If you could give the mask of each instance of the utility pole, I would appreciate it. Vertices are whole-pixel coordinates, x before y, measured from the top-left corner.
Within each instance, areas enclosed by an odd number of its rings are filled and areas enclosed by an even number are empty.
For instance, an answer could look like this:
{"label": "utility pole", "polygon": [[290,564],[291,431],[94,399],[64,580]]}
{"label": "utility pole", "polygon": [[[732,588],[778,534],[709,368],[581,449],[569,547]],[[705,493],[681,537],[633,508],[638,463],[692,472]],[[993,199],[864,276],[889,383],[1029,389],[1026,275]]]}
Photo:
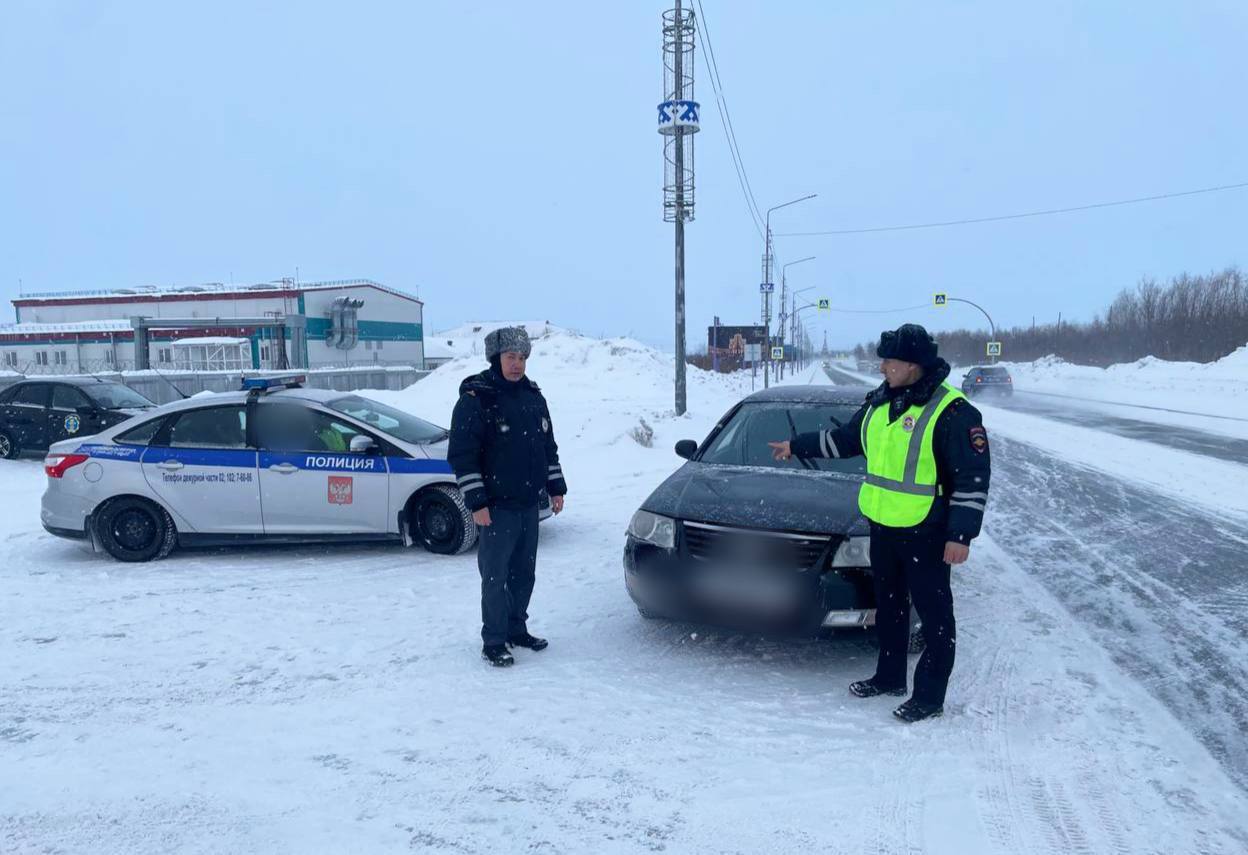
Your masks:
{"label": "utility pole", "polygon": [[[781,344],[783,348],[786,337],[786,320],[791,322],[792,316],[791,308],[786,308],[786,299],[789,295],[787,289],[787,267],[816,259],[812,256],[796,260],[782,265],[782,285],[780,303],[781,308],[778,327],[781,339]],[[779,369],[779,377],[783,378],[786,365],[782,360]],[[794,341],[793,337],[789,336],[789,341]]]}
{"label": "utility pole", "polygon": [[763,262],[763,283],[760,289],[763,293],[763,322],[765,330],[764,355],[764,385],[766,389],[769,385],[770,367],[771,358],[770,349],[771,345],[770,336],[770,313],[771,295],[774,290],[772,279],[773,253],[772,248],[772,233],[770,227],[770,212],[814,198],[818,194],[810,194],[772,207],[766,211],[765,226],[765,250]]}
{"label": "utility pole", "polygon": [[682,8],[682,0],[676,0],[675,8],[663,13],[664,101],[658,105],[658,131],[664,138],[664,220],[675,225],[675,413],[682,416],[687,410],[685,347],[685,260],[684,223],[693,219],[694,203],[694,164],[692,135],[699,130],[699,104],[694,100],[693,63],[695,24],[693,11]]}

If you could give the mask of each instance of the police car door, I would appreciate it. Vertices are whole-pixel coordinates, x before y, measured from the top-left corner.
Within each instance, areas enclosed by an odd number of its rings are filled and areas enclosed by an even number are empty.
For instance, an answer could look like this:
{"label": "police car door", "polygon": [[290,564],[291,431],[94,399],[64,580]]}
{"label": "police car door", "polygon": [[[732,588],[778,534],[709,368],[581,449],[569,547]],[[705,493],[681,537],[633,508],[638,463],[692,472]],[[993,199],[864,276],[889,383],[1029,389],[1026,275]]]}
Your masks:
{"label": "police car door", "polygon": [[[299,402],[260,399],[257,410],[256,439],[260,449],[259,472],[265,532],[269,534],[386,533],[389,500],[387,466],[376,439],[358,427]],[[370,452],[351,451],[351,440],[358,436],[370,437],[376,443]]]}
{"label": "police car door", "polygon": [[85,436],[97,433],[101,427],[98,412],[86,395],[76,387],[66,384],[54,384],[52,388],[51,405],[47,420],[46,442],[49,446],[58,441],[77,436]]}
{"label": "police car door", "polygon": [[178,412],[162,426],[143,453],[142,468],[147,483],[156,494],[192,526],[195,532],[259,534],[263,532],[259,485],[256,471],[257,451],[247,445],[245,409],[241,404],[205,407]]}

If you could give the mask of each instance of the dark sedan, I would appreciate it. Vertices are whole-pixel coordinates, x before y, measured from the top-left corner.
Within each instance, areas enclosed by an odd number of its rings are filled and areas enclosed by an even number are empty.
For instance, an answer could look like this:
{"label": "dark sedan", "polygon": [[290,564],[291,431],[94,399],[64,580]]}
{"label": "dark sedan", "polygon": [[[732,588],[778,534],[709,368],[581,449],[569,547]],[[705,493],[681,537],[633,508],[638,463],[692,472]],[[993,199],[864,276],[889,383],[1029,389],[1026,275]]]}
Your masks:
{"label": "dark sedan", "polygon": [[1012,378],[1005,367],[997,365],[972,367],[964,376],[961,387],[963,393],[971,398],[985,394],[995,394],[1009,396],[1013,394]]}
{"label": "dark sedan", "polygon": [[776,461],[767,443],[848,422],[869,390],[864,387],[781,386],[750,395],[723,417],[700,446],[693,440],[678,442],[675,453],[689,460],[648,497],[631,520],[623,553],[627,591],[644,617],[686,619],[748,630],[817,634],[829,629],[872,626],[874,622],[874,593],[869,564],[869,527],[857,508],[857,493],[866,471],[863,458]]}
{"label": "dark sedan", "polygon": [[123,384],[90,378],[57,378],[46,380],[30,380],[19,382],[0,391],[0,457],[13,458],[24,452],[45,452],[53,443],[78,436],[88,436],[124,421],[145,410],[156,406],[153,402]]}

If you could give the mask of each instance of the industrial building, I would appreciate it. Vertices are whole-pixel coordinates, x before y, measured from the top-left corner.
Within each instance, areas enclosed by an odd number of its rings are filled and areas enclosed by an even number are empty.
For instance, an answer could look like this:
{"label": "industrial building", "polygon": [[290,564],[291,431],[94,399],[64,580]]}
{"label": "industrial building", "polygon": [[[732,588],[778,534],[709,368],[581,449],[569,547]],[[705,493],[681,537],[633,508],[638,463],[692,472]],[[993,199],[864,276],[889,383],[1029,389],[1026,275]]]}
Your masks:
{"label": "industrial building", "polygon": [[14,300],[15,323],[0,325],[0,369],[27,374],[76,373],[135,369],[206,370],[317,368],[390,364],[424,366],[423,303],[414,296],[366,279],[302,283],[287,279],[278,282],[243,286],[212,284],[170,288],[146,287],[25,294]]}

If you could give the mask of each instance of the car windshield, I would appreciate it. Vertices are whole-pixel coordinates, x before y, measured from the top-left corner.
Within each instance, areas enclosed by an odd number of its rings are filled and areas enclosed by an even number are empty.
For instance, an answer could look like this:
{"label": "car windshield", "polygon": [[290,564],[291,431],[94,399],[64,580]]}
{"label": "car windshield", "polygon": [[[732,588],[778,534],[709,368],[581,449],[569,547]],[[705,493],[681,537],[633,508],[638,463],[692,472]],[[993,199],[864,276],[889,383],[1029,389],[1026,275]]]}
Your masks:
{"label": "car windshield", "polygon": [[803,462],[795,458],[780,462],[773,458],[768,442],[788,440],[797,434],[837,428],[837,422],[847,423],[859,408],[853,405],[775,402],[747,402],[740,407],[713,440],[699,459],[702,463],[759,466],[780,469],[808,469],[855,474],[865,474],[865,460],[861,457],[845,459],[817,458]]}
{"label": "car windshield", "polygon": [[156,404],[128,387],[118,383],[103,383],[89,386],[85,389],[98,406],[105,409],[112,409],[151,408]]}
{"label": "car windshield", "polygon": [[369,399],[358,396],[348,396],[331,401],[328,406],[332,409],[352,417],[405,442],[423,444],[437,442],[447,437],[447,430],[403,411]]}

